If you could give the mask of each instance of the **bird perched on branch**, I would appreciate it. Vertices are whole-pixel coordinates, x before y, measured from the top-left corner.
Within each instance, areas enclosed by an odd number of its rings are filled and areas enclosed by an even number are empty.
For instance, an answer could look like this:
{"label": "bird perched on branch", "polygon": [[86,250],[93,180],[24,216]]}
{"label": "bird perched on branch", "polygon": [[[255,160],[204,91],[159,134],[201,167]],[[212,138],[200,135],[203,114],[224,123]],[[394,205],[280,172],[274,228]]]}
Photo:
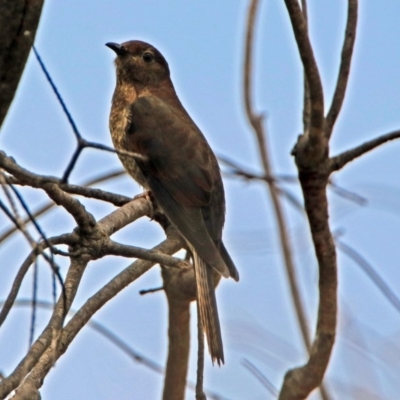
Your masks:
{"label": "bird perched on branch", "polygon": [[117,83],[113,97],[110,118],[110,130],[115,149],[138,153],[141,157],[136,158],[125,155],[119,155],[126,170],[137,182],[150,191],[157,204],[184,238],[193,256],[196,282],[198,307],[212,360],[219,364],[224,362],[223,346],[214,289],[220,275],[238,280],[239,276],[237,270],[222,241],[222,233],[225,217],[225,196],[220,171],[216,158],[205,138],[184,108],[178,98],[171,80],[168,63],[159,51],[150,44],[140,41],[130,41],[120,44],[112,43],[105,44],[117,54],[115,62]]}

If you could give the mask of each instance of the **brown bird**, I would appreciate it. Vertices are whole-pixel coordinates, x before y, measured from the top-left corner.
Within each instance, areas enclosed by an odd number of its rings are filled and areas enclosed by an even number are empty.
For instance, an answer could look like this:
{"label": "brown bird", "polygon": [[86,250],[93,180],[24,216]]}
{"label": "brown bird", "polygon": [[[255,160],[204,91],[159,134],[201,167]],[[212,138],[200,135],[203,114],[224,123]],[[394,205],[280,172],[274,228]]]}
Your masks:
{"label": "brown bird", "polygon": [[214,270],[224,277],[231,277],[238,282],[239,276],[237,270],[222,241],[222,233],[225,217],[225,196],[220,171],[216,158],[205,138],[182,105],[175,91],[170,75],[168,63],[159,51],[150,44],[140,41],[129,41],[121,44],[113,43],[105,44],[118,55],[115,61],[117,82],[113,97],[110,118],[110,130],[115,149],[135,152],[145,157],[135,159],[127,156],[120,156],[121,161],[130,175],[145,188],[150,190],[158,205],[184,238],[193,256],[200,318],[206,335],[209,349],[213,362],[224,363],[223,347],[214,288]]}

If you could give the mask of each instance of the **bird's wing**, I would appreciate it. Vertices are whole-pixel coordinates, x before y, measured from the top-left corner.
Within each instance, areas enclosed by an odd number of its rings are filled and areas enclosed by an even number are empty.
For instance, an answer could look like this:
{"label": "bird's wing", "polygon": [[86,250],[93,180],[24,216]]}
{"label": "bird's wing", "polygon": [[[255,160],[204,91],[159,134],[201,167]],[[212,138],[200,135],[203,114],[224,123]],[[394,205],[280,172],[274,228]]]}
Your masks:
{"label": "bird's wing", "polygon": [[229,271],[213,241],[207,229],[202,213],[202,207],[206,207],[210,204],[214,182],[212,167],[212,153],[204,137],[194,123],[184,114],[177,111],[161,100],[153,96],[139,97],[131,106],[131,122],[127,132],[127,144],[130,151],[137,152],[148,159],[136,159],[137,163],[157,201],[164,211],[188,242],[194,247],[201,258],[213,267],[223,276],[229,277]]}

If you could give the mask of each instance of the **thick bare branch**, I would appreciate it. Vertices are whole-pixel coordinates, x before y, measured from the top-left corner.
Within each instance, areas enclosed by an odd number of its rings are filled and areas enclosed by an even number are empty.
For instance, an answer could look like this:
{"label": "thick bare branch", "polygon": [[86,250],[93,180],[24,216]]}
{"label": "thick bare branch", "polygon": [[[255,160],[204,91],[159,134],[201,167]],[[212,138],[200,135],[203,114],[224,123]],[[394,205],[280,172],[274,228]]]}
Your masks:
{"label": "thick bare branch", "polygon": [[319,268],[319,300],[318,317],[315,340],[312,345],[308,362],[303,366],[287,372],[284,381],[279,398],[281,400],[305,399],[309,393],[321,384],[330,358],[335,338],[337,315],[337,269],[335,245],[329,228],[328,209],[326,190],[329,174],[325,172],[304,172],[300,171],[299,176],[302,187],[306,211]]}
{"label": "thick bare branch", "polygon": [[181,268],[191,268],[191,265],[185,261],[181,259],[170,256],[159,252],[129,245],[125,245],[117,243],[110,240],[102,244],[102,250],[105,254],[112,255],[135,258],[139,258],[170,267]]}
{"label": "thick bare branch", "polygon": [[107,236],[110,236],[127,225],[140,218],[146,215],[152,215],[153,209],[151,201],[147,197],[139,196],[128,203],[117,209],[99,221],[98,224],[99,229]]}
{"label": "thick bare branch", "polygon": [[356,35],[358,8],[358,0],[348,0],[348,12],[344,43],[342,48],[341,61],[338,77],[332,103],[326,118],[325,131],[325,135],[329,138],[331,135],[334,125],[342,107],[347,87],[354,46]]}
{"label": "thick bare branch", "polygon": [[165,292],[167,296],[168,306],[168,353],[165,372],[163,394],[162,399],[166,400],[183,399],[186,386],[186,380],[190,348],[190,300],[176,291],[177,286],[170,282],[166,283],[165,276],[168,275],[167,269],[163,268],[163,273]]}

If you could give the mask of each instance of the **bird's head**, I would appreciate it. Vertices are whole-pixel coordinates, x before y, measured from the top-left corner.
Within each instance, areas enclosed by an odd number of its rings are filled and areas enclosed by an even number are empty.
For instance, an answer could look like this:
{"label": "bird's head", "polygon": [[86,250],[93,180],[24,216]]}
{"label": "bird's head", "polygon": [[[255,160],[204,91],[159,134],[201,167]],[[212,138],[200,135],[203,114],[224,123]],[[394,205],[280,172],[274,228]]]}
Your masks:
{"label": "bird's head", "polygon": [[121,44],[113,43],[106,43],[106,46],[113,50],[117,55],[115,62],[117,76],[117,80],[122,83],[130,83],[136,86],[138,85],[147,87],[152,86],[160,86],[164,81],[169,80],[170,74],[168,64],[162,54],[154,47],[146,42],[138,41],[129,41]]}

